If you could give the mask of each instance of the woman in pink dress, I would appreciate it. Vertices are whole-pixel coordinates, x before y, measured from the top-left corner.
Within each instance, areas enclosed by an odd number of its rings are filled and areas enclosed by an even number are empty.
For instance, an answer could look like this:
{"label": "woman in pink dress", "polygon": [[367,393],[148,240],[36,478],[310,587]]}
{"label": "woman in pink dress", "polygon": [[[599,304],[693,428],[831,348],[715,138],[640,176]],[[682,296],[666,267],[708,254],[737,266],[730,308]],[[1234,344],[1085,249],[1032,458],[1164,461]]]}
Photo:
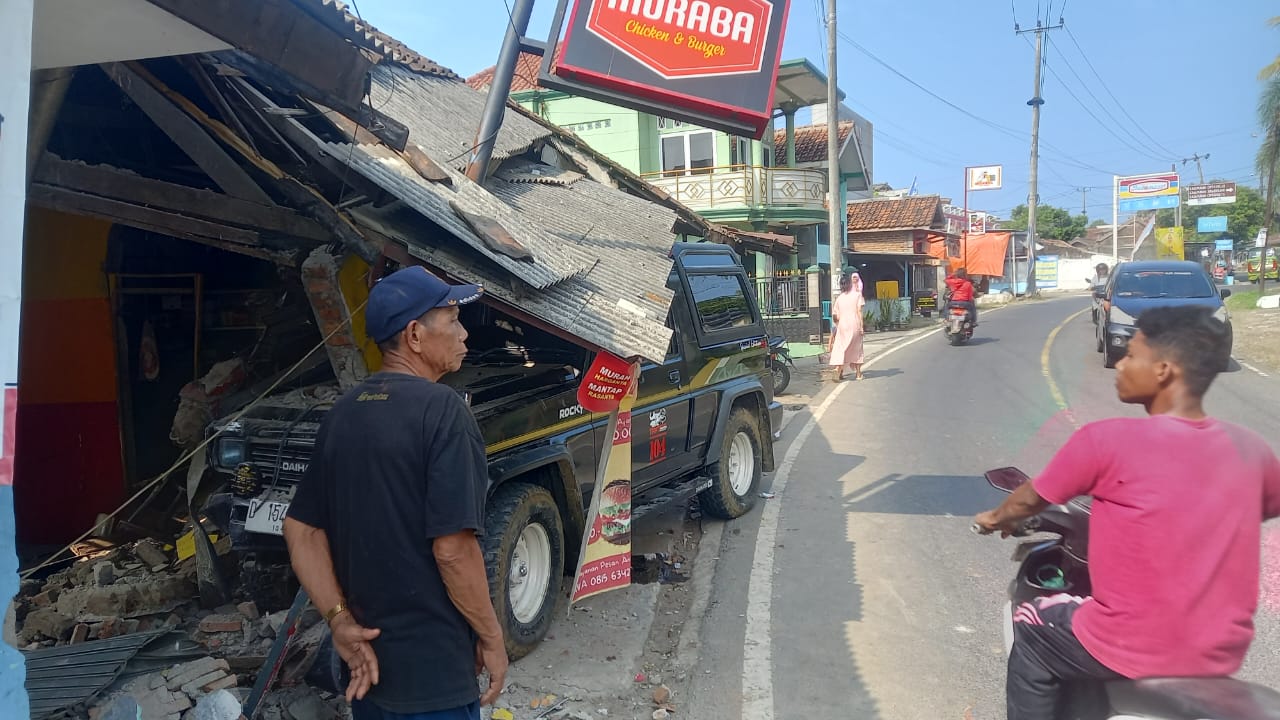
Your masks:
{"label": "woman in pink dress", "polygon": [[832,319],[836,326],[832,338],[829,362],[830,366],[839,368],[836,382],[843,381],[846,366],[852,366],[856,374],[855,379],[859,380],[864,379],[861,368],[864,359],[863,346],[864,331],[863,322],[863,309],[865,305],[862,282],[857,272],[842,277],[840,285],[841,291],[832,307]]}

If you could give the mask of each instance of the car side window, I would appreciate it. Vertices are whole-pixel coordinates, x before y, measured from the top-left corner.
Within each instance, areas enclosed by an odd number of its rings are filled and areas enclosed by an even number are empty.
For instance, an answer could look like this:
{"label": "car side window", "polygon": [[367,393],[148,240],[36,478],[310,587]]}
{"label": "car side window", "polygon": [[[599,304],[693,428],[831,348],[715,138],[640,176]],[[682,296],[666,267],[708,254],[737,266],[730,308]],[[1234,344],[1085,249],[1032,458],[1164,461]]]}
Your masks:
{"label": "car side window", "polygon": [[681,348],[679,335],[679,331],[676,325],[674,317],[674,306],[668,313],[665,324],[667,328],[673,330],[665,358],[669,361],[678,358],[681,353]]}
{"label": "car side window", "polygon": [[698,317],[704,332],[714,332],[752,325],[754,320],[746,288],[740,276],[736,274],[724,273],[706,274],[700,273],[689,276],[689,282],[697,312]]}

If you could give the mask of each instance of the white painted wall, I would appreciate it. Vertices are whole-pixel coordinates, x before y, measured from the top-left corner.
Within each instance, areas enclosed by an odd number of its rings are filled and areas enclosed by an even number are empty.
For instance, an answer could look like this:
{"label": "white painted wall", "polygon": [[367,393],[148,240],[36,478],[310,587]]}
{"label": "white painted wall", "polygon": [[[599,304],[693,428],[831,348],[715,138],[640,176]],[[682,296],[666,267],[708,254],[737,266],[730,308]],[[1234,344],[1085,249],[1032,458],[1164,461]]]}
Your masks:
{"label": "white painted wall", "polygon": [[0,0],[0,85],[0,201],[0,395],[4,412],[0,412],[0,584],[0,596],[8,605],[5,621],[5,641],[0,646],[0,714],[10,717],[29,717],[29,707],[25,687],[25,668],[23,658],[12,645],[13,606],[8,601],[18,590],[16,545],[12,485],[13,444],[18,372],[18,337],[21,300],[22,247],[25,206],[27,127],[30,86],[33,13],[33,0]]}

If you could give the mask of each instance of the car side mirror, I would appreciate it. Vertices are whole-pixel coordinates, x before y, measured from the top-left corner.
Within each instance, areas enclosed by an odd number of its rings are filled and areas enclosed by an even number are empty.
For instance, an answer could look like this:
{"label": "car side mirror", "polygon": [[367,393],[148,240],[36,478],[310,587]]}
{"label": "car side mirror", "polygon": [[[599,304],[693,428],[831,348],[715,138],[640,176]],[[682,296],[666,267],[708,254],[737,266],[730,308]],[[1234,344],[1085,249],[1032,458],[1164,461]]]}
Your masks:
{"label": "car side mirror", "polygon": [[1220,290],[1220,295],[1224,300],[1232,295],[1232,290],[1224,288]]}

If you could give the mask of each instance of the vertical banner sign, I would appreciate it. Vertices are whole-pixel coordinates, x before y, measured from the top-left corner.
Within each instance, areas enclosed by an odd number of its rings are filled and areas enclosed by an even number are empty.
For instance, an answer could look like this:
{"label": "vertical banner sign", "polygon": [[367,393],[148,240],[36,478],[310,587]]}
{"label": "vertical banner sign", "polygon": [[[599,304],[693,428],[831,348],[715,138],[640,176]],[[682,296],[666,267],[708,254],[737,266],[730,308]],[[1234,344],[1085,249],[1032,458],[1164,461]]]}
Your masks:
{"label": "vertical banner sign", "polygon": [[601,459],[586,519],[586,527],[576,570],[570,606],[585,598],[629,585],[631,574],[631,531],[632,409],[636,396],[637,365],[601,352],[579,385],[578,402],[590,412],[612,412],[606,436],[613,438]]}
{"label": "vertical banner sign", "polygon": [[1160,228],[1155,230],[1157,258],[1163,260],[1167,259],[1180,261],[1185,259],[1184,250],[1183,227],[1173,227],[1171,228]]}
{"label": "vertical banner sign", "polygon": [[[0,85],[0,407],[0,585],[0,598],[10,599],[19,591],[13,494],[18,366],[18,343],[25,205],[28,105],[29,107],[34,0],[0,0]],[[7,642],[0,642],[0,697],[4,697],[4,717],[24,718],[29,717],[29,705],[25,685],[25,668],[23,656]]]}
{"label": "vertical banner sign", "polygon": [[[575,0],[558,53],[545,59],[539,81],[547,87],[759,140],[770,123],[789,0]],[[559,39],[560,28],[553,28],[552,44]]]}
{"label": "vertical banner sign", "polygon": [[1037,287],[1044,289],[1052,289],[1058,287],[1059,263],[1059,255],[1041,255],[1036,257],[1035,274]]}

